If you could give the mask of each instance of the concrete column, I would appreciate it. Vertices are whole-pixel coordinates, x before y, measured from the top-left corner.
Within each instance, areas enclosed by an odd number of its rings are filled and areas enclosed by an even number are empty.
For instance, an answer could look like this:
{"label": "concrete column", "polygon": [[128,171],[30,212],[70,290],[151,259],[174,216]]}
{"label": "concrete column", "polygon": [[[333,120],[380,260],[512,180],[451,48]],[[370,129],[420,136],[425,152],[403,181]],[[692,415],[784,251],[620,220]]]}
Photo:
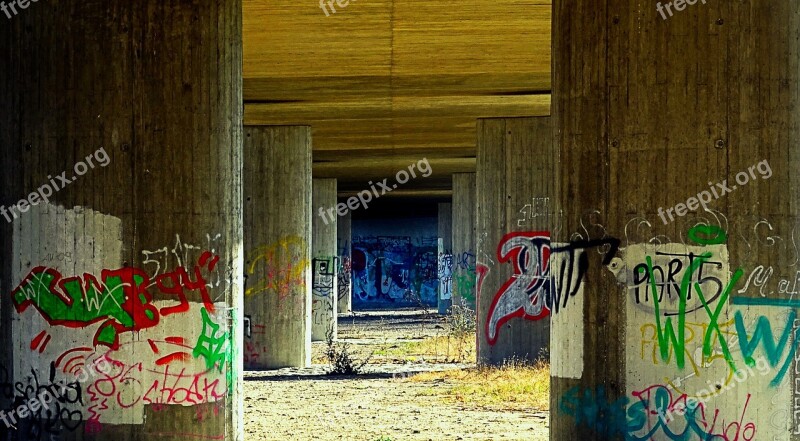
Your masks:
{"label": "concrete column", "polygon": [[476,257],[475,253],[476,247],[476,173],[454,173],[453,178],[452,238],[453,248],[453,297],[452,301],[454,305],[474,311],[476,295]]}
{"label": "concrete column", "polygon": [[352,246],[352,229],[351,224],[352,214],[349,210],[344,216],[340,216],[337,221],[337,254],[339,258],[337,280],[337,305],[338,313],[345,314],[352,312],[351,258]]}
{"label": "concrete column", "polygon": [[548,261],[550,242],[550,219],[546,204],[552,197],[556,188],[552,172],[556,159],[553,153],[550,118],[532,118],[480,119],[477,129],[477,250],[478,294],[478,358],[481,363],[499,363],[511,357],[534,359],[549,348],[549,310],[546,304],[549,284]]}
{"label": "concrete column", "polygon": [[[797,361],[798,254],[800,191],[800,5],[796,0],[725,2],[683,2],[555,0],[553,18],[553,115],[562,187],[559,197],[565,216],[557,237],[561,242],[607,241],[608,246],[588,251],[577,300],[564,311],[569,320],[553,336],[551,420],[551,440],[662,439],[687,436],[708,439],[800,440],[800,366]],[[658,407],[672,409],[678,400],[690,403],[690,410],[659,416]],[[793,345],[777,343],[782,339],[795,339]]]}
{"label": "concrete column", "polygon": [[3,343],[0,364],[4,386],[0,405],[14,428],[0,423],[0,438],[18,440],[131,440],[242,439],[241,355],[242,333],[242,94],[241,1],[194,2],[151,0],[65,1],[17,4],[15,15],[0,25],[0,207],[10,218],[0,218],[0,308]]}
{"label": "concrete column", "polygon": [[[338,264],[337,251],[337,224],[339,216],[336,209],[343,206],[342,213],[346,209],[346,205],[342,204],[337,205],[337,183],[335,179],[313,179],[312,209],[314,210],[312,240],[312,276],[313,280],[312,291],[312,341],[324,341],[328,332],[332,330],[335,338],[337,331],[337,277],[336,273]],[[325,217],[319,215],[320,208],[324,209]]]}
{"label": "concrete column", "polygon": [[453,265],[452,242],[452,203],[438,203],[438,276],[439,280],[438,297],[438,310],[439,314],[449,314],[452,306],[452,269]]}
{"label": "concrete column", "polygon": [[306,126],[245,127],[244,195],[245,277],[245,341],[243,351],[244,365],[249,369],[275,369],[285,367],[304,367],[310,365],[311,357],[310,329],[311,323],[311,157],[311,128]]}

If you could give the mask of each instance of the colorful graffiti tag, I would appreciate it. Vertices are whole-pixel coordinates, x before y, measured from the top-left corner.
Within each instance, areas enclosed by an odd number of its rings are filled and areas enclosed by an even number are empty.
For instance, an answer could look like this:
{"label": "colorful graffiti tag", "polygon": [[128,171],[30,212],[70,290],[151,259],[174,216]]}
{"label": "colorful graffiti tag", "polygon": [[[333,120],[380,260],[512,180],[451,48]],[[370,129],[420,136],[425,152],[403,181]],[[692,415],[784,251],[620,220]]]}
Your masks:
{"label": "colorful graffiti tag", "polygon": [[260,247],[248,253],[245,276],[245,295],[249,296],[261,293],[274,293],[279,295],[281,299],[287,298],[294,290],[302,292],[302,288],[306,286],[305,272],[311,263],[308,257],[307,243],[301,238],[296,236],[288,236],[273,244]]}
{"label": "colorful graffiti tag", "polygon": [[459,306],[465,306],[474,309],[476,297],[477,269],[476,255],[471,251],[454,254],[453,277],[453,295],[461,299],[464,304]]}
{"label": "colorful graffiti tag", "polygon": [[578,241],[567,244],[551,246],[549,232],[514,232],[504,236],[498,245],[497,258],[500,263],[509,263],[513,265],[513,274],[500,288],[494,296],[488,311],[485,329],[487,340],[492,346],[498,340],[498,328],[513,318],[520,318],[528,320],[540,320],[569,306],[569,299],[577,295],[588,267],[588,256],[584,253],[588,248],[601,247],[607,248],[603,263],[608,264],[616,252],[620,240],[611,238],[588,241]]}
{"label": "colorful graffiti tag", "polygon": [[735,415],[725,417],[718,408],[711,412],[704,403],[693,400],[684,394],[676,396],[666,386],[657,384],[616,399],[602,386],[592,389],[577,386],[569,390],[560,398],[558,410],[575,419],[575,425],[588,427],[606,439],[622,439],[639,441],[660,439],[679,440],[707,440],[718,439],[731,441],[736,440],[749,441],[755,439],[756,427],[755,422],[745,419],[751,396],[747,395],[741,412]]}
{"label": "colorful graffiti tag", "polygon": [[587,428],[607,439],[618,438],[632,440],[788,440],[797,406],[792,400],[797,391],[789,369],[797,369],[800,328],[796,310],[800,305],[795,299],[769,297],[792,290],[787,276],[777,282],[777,289],[764,288],[771,275],[767,266],[760,266],[752,273],[730,266],[726,231],[721,227],[699,222],[689,229],[684,243],[669,242],[660,237],[623,247],[606,267],[624,289],[625,322],[624,385],[599,384],[576,387],[560,397],[559,410],[574,419],[576,425]]}
{"label": "colorful graffiti tag", "polygon": [[[82,328],[101,322],[94,339],[94,345],[104,345],[116,348],[119,344],[119,334],[154,327],[159,323],[159,317],[189,311],[188,293],[199,292],[207,310],[214,311],[214,305],[209,294],[207,283],[208,274],[213,272],[219,260],[218,256],[205,251],[193,269],[193,280],[184,267],[179,267],[173,271],[157,276],[153,282],[144,270],[129,267],[113,270],[103,270],[99,279],[93,275],[85,274],[81,277],[64,278],[56,269],[36,266],[12,293],[13,303],[20,314],[32,305],[50,325],[71,328]],[[159,309],[153,306],[152,285],[158,293],[177,298],[177,304],[163,307]]]}

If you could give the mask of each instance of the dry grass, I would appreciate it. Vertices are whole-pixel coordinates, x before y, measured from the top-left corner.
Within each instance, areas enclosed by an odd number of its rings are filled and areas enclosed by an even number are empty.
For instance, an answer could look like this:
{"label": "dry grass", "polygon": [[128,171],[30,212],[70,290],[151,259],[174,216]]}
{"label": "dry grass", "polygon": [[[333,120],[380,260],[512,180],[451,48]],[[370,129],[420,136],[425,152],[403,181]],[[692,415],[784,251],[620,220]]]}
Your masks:
{"label": "dry grass", "polygon": [[471,335],[445,335],[427,338],[420,340],[400,343],[389,346],[385,346],[376,351],[375,355],[384,359],[388,358],[403,361],[425,361],[467,363],[474,363],[476,359],[475,336]]}
{"label": "dry grass", "polygon": [[[443,335],[415,340],[406,341],[389,344],[384,343],[349,345],[348,350],[354,357],[365,358],[371,355],[371,364],[401,363],[413,362],[463,363],[468,364],[476,362],[475,335]],[[312,355],[312,364],[328,364],[324,346],[314,347]],[[345,344],[346,338],[339,341]]]}
{"label": "dry grass", "polygon": [[533,365],[516,362],[511,362],[501,367],[482,367],[467,369],[417,374],[404,380],[421,383],[445,382],[446,387],[429,388],[423,395],[439,396],[444,400],[457,403],[508,410],[536,410],[545,411],[549,409],[550,379],[549,363],[539,362]]}

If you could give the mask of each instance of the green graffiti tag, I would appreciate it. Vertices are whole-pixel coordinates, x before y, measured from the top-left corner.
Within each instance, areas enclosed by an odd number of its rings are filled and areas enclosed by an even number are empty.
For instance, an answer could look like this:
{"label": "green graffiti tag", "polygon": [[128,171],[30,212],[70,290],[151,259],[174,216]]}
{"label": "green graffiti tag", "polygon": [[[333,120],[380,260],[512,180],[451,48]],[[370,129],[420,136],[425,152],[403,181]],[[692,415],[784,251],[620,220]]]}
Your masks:
{"label": "green graffiti tag", "polygon": [[[677,366],[682,369],[685,365],[685,326],[687,298],[694,274],[712,255],[709,251],[698,256],[691,264],[684,275],[681,283],[677,328],[677,336],[671,318],[666,318],[663,324],[660,312],[659,300],[651,256],[646,257],[647,266],[639,271],[647,271],[654,300],[654,311],[656,319],[658,344],[662,360],[669,361],[670,343],[674,346]],[[726,341],[719,327],[718,320],[731,291],[739,279],[745,272],[740,268],[734,274],[732,278],[723,291],[715,310],[712,312],[704,297],[700,283],[695,282],[694,286],[709,318],[709,325],[705,331],[703,342],[703,354],[707,357],[711,356],[713,348],[711,341],[714,333],[716,333],[724,357],[733,371],[737,370]]]}
{"label": "green graffiti tag", "polygon": [[99,322],[103,322],[95,335],[95,344],[115,347],[118,343],[118,334],[127,331],[134,331],[155,326],[159,320],[158,311],[151,303],[152,299],[146,288],[150,281],[148,276],[143,271],[127,268],[113,271],[103,270],[101,285],[93,275],[85,275],[83,280],[76,277],[65,279],[56,271],[50,268],[37,267],[29,275],[12,294],[12,300],[18,312],[23,312],[32,304],[52,326],[62,326],[74,328],[82,328]]}
{"label": "green graffiti tag", "polygon": [[216,367],[221,374],[225,365],[230,363],[230,358],[232,355],[229,343],[230,339],[230,332],[220,332],[221,325],[214,322],[210,317],[206,308],[201,308],[202,322],[202,331],[199,337],[193,352],[195,358],[203,357],[207,368],[210,369]]}
{"label": "green graffiti tag", "polygon": [[453,291],[454,295],[462,298],[472,304],[475,302],[475,289],[477,277],[475,267],[465,268],[457,269],[454,275],[454,286]]}
{"label": "green graffiti tag", "polygon": [[[117,349],[119,345],[119,334],[138,331],[156,326],[161,317],[189,311],[188,293],[198,292],[206,308],[213,312],[214,307],[208,289],[206,279],[201,273],[201,268],[213,272],[220,258],[209,252],[204,252],[193,270],[193,279],[184,267],[179,267],[174,271],[160,275],[153,280],[142,269],[127,267],[114,270],[103,269],[99,279],[90,273],[79,277],[64,278],[56,269],[41,266],[34,268],[12,293],[12,301],[19,314],[33,306],[50,325],[71,328],[84,328],[97,323],[101,323],[94,337],[94,344],[107,346]],[[153,303],[150,288],[163,295],[175,297],[178,303],[158,309]]]}

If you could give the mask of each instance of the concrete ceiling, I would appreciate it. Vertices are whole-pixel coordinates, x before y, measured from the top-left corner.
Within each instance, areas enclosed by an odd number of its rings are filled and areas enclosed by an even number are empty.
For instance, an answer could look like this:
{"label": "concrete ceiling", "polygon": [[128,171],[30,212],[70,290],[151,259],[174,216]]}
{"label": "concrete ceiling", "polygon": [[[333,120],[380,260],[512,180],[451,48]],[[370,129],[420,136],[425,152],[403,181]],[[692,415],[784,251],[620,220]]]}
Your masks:
{"label": "concrete ceiling", "polygon": [[312,125],[313,134],[314,177],[337,177],[341,195],[365,188],[368,180],[394,179],[395,173],[426,156],[433,170],[431,177],[409,181],[395,195],[412,196],[446,195],[451,187],[451,173],[475,170],[475,130],[477,117],[549,116],[551,83],[551,2],[547,0],[465,0],[350,0],[346,7],[326,6],[328,17],[316,0],[244,0],[244,92],[246,125]]}

